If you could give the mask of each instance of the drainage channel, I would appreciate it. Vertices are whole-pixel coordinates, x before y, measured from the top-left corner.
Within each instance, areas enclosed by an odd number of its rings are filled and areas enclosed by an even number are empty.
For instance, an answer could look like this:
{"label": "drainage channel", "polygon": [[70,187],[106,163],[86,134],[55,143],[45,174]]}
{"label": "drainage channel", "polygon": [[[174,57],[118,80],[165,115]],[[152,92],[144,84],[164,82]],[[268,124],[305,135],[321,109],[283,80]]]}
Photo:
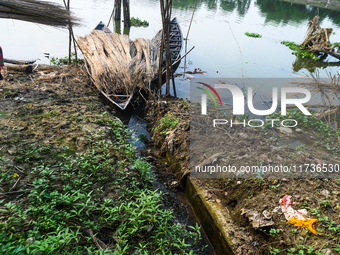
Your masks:
{"label": "drainage channel", "polygon": [[[155,187],[171,196],[174,201],[173,207],[176,203],[179,210],[183,210],[183,212],[179,217],[179,222],[185,222],[185,225],[190,226],[196,226],[197,222],[201,228],[201,232],[202,240],[200,241],[202,248],[205,247],[203,250],[195,251],[196,254],[203,255],[216,255],[215,251],[197,216],[196,217],[195,211],[189,201],[184,191],[183,192],[179,191],[173,192],[169,190],[159,181],[154,182]],[[134,139],[139,138],[139,140],[133,144],[136,148],[138,157],[143,155],[151,158],[153,157],[146,151],[150,151],[150,149],[146,150],[147,148],[146,144],[143,141],[151,139],[150,138],[149,130],[147,128],[147,122],[144,118],[144,113],[142,107],[134,109],[130,105],[125,111],[121,111],[117,110],[115,115],[120,118],[123,123],[128,126],[128,129],[133,130],[131,137],[131,143]],[[164,160],[153,158],[153,165],[161,165],[166,162],[158,162]],[[156,176],[158,176],[157,170],[160,170],[156,168]]]}

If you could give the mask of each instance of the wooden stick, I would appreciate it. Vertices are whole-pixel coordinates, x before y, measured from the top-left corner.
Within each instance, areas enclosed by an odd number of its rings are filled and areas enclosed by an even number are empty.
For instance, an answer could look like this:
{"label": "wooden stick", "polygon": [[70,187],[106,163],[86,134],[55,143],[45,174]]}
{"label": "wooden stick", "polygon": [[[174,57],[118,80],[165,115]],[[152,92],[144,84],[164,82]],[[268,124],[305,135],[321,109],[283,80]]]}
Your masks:
{"label": "wooden stick", "polygon": [[[183,56],[172,64],[173,67],[175,65],[180,61],[188,54],[196,47],[194,45],[190,50],[186,52]],[[161,74],[163,75],[166,71],[166,70]]]}
{"label": "wooden stick", "polygon": [[20,179],[21,178],[18,178],[14,185],[12,187],[9,191],[13,190],[16,186]]}
{"label": "wooden stick", "polygon": [[[0,193],[0,196],[5,195],[11,194],[24,192],[28,191],[37,190],[35,189],[28,189],[24,190],[21,190],[8,192],[4,193]],[[54,187],[59,186],[61,185],[53,185],[50,187]]]}
{"label": "wooden stick", "polygon": [[[71,26],[69,23],[69,54],[68,65],[72,64],[71,63],[71,55],[72,39]],[[70,6],[70,0],[68,0],[67,3],[67,10],[69,10]]]}
{"label": "wooden stick", "polygon": [[113,9],[108,22],[107,25],[108,28],[109,26],[109,25],[114,14],[115,8],[113,8]]}

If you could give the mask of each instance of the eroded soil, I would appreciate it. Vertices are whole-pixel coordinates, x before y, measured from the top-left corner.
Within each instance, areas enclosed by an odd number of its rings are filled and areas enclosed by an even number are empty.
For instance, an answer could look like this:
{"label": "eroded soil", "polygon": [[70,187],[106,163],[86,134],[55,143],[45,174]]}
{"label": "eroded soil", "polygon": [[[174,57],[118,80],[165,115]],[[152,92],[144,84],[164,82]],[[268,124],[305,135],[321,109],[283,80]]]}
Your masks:
{"label": "eroded soil", "polygon": [[[224,176],[215,174],[213,179],[210,174],[192,175],[200,178],[191,178],[200,188],[205,189],[205,200],[224,205],[228,210],[232,220],[231,224],[233,228],[227,230],[232,240],[232,247],[236,254],[338,254],[339,250],[340,226],[340,178],[330,178],[330,174],[319,170],[309,174],[305,172],[279,176],[275,173],[243,173]],[[289,135],[272,130],[260,130],[248,127],[221,128],[214,131],[214,140],[204,139],[200,136],[196,137],[190,141],[189,131],[200,133],[200,127],[190,127],[189,117],[190,111],[190,103],[182,100],[163,97],[158,104],[158,108],[153,106],[149,108],[150,119],[154,119],[153,141],[156,153],[167,162],[166,171],[172,173],[174,179],[168,181],[169,188],[180,188],[185,176],[189,174],[190,164],[189,160],[190,146],[194,147],[195,157],[191,158],[193,165],[197,165],[203,162],[203,165],[212,165],[217,163],[239,167],[247,165],[273,165],[298,166],[306,164],[330,164],[335,165],[340,163],[339,156],[328,152],[314,145],[314,141],[321,138],[311,131],[293,132]],[[297,227],[288,223],[280,207],[280,199],[287,195],[291,195],[292,205],[295,210],[306,208],[308,212],[308,218],[319,220],[313,226],[317,233],[316,235],[302,227]],[[167,130],[154,128],[160,125],[170,114],[179,119],[177,127]],[[260,218],[260,226],[256,226],[250,219],[253,214]],[[298,143],[299,139],[308,142],[304,144]]]}

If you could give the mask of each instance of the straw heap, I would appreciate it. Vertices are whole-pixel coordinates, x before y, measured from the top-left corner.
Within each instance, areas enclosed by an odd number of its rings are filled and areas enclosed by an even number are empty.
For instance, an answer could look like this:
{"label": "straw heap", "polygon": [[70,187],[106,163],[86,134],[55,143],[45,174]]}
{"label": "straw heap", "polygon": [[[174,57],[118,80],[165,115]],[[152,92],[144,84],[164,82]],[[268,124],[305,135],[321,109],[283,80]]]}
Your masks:
{"label": "straw heap", "polygon": [[124,94],[132,94],[141,89],[150,89],[150,83],[158,71],[158,62],[159,48],[153,44],[150,40],[139,38],[132,42],[127,35],[121,35],[114,33],[108,33],[99,30],[95,30],[88,36],[78,38],[78,44],[81,51],[83,52],[85,60],[90,69],[91,75],[97,88],[107,93]]}
{"label": "straw heap", "polygon": [[45,1],[37,0],[0,0],[0,18],[4,18],[15,19],[37,23],[53,26],[67,28],[71,25],[79,25],[79,20],[70,14],[70,13],[64,6],[57,4]]}

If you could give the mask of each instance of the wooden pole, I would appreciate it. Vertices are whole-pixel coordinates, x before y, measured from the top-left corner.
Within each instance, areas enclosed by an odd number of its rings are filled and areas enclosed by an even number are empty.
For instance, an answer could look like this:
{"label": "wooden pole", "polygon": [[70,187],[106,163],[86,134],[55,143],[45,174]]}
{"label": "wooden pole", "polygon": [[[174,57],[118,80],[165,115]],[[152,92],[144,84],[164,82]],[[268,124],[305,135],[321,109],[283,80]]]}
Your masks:
{"label": "wooden pole", "polygon": [[[72,39],[72,34],[71,30],[72,32],[71,28],[72,30],[71,24],[69,24],[69,56],[68,63],[70,66],[71,62],[71,51],[72,43],[71,45]],[[71,9],[70,8],[70,0],[68,0],[67,3],[67,10]]]}
{"label": "wooden pole", "polygon": [[129,0],[123,0],[123,4],[124,20],[124,27],[130,28],[131,24],[130,19],[130,5]]}
{"label": "wooden pole", "polygon": [[[159,66],[158,77],[159,81],[159,85],[160,95],[162,95],[162,72],[163,60],[164,42],[164,28],[162,31],[162,35],[160,49]],[[160,0],[160,5],[162,21],[162,28],[164,25],[164,1],[162,0]]]}
{"label": "wooden pole", "polygon": [[[68,64],[72,63],[71,62],[71,42],[73,38],[73,44],[75,53],[75,57],[76,65],[78,62],[77,54],[76,41],[74,35],[72,26],[70,21],[69,26],[69,59]],[[67,5],[65,1],[66,0],[63,0],[65,8],[69,11],[70,7],[70,0],[68,0]]]}
{"label": "wooden pole", "polygon": [[120,21],[121,19],[121,0],[115,0],[114,10],[115,14],[115,20]]}
{"label": "wooden pole", "polygon": [[[170,78],[172,79],[174,95],[176,97],[177,95],[175,86],[175,82],[173,74],[173,70],[171,60],[171,55],[169,41],[170,43],[170,23],[172,7],[172,0],[166,0],[166,3],[164,7],[164,1],[160,0],[161,4],[161,11],[163,27],[162,36],[162,44],[164,45],[164,49],[166,57],[166,95],[170,95]],[[161,51],[160,54],[163,54],[163,51]]]}
{"label": "wooden pole", "polygon": [[[171,56],[170,51],[170,46],[168,42],[168,50],[170,55],[169,54],[169,59],[170,71],[169,69],[171,76],[173,88],[174,97],[177,97],[177,95],[175,83],[173,68]],[[170,24],[171,20],[172,8],[172,0],[170,0],[169,6],[168,27],[168,41],[170,40],[170,30],[171,26]]]}

